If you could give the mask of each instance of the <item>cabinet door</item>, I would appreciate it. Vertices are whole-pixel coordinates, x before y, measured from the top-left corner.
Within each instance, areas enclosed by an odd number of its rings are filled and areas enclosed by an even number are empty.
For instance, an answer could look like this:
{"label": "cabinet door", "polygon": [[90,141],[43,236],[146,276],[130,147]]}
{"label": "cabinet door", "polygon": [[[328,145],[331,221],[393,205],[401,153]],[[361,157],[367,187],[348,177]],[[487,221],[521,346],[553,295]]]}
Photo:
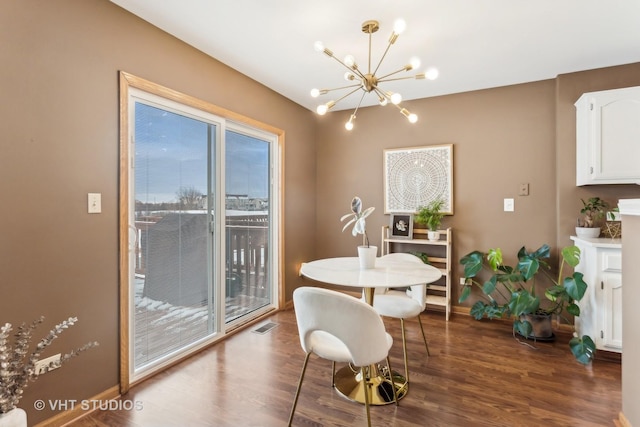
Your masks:
{"label": "cabinet door", "polygon": [[629,88],[616,90],[600,92],[591,99],[591,111],[593,123],[591,140],[592,144],[591,178],[594,182],[611,183],[640,183],[640,119],[640,88]]}
{"label": "cabinet door", "polygon": [[622,349],[622,279],[620,273],[603,273],[602,281],[603,303],[603,316],[602,343],[605,349]]}

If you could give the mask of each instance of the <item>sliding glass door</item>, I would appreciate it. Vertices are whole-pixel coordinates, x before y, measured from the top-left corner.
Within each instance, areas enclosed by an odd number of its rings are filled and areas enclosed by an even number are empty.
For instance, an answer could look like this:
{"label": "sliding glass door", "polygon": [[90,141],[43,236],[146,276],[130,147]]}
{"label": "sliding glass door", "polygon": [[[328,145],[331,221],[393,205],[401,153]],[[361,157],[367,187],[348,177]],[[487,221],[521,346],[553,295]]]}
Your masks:
{"label": "sliding glass door", "polygon": [[132,87],[129,91],[129,145],[128,149],[129,239],[128,281],[129,293],[129,354],[130,376],[134,379],[140,378],[221,337],[230,330],[275,308],[277,293],[278,264],[274,258],[278,252],[277,208],[278,202],[277,180],[278,144],[277,136]]}

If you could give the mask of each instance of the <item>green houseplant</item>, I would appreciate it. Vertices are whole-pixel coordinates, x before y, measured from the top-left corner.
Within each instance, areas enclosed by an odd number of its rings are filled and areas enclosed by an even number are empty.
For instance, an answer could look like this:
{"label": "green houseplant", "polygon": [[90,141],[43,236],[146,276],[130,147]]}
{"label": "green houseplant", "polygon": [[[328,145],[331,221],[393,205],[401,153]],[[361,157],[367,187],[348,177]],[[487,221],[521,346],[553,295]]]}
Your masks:
{"label": "green houseplant", "polygon": [[434,199],[425,206],[420,206],[417,213],[414,217],[414,222],[425,226],[429,231],[428,236],[429,240],[439,240],[439,234],[437,231],[445,214],[442,210],[444,206],[445,202],[443,199]]}
{"label": "green houseplant", "polygon": [[599,237],[601,229],[598,225],[599,221],[604,218],[608,205],[606,202],[598,197],[592,197],[586,200],[581,199],[583,206],[580,211],[583,217],[577,219],[576,228],[576,236],[581,237],[592,238]]}
{"label": "green houseplant", "polygon": [[[524,337],[534,338],[531,315],[545,316],[550,320],[552,315],[563,317],[565,312],[575,316],[580,316],[580,309],[577,304],[583,297],[587,288],[582,273],[574,271],[571,276],[563,277],[564,266],[576,267],[580,260],[580,250],[576,245],[562,248],[557,277],[552,274],[550,266],[546,261],[550,256],[550,247],[545,244],[533,252],[528,252],[524,246],[517,252],[518,262],[515,267],[503,264],[502,250],[498,249],[491,249],[486,253],[474,251],[461,258],[460,262],[464,267],[464,276],[465,280],[459,302],[463,302],[469,297],[474,286],[480,289],[483,300],[479,300],[471,307],[471,313],[476,319],[489,318],[513,318],[513,331]],[[568,345],[579,363],[587,364],[593,359],[595,352],[595,344],[590,336],[577,337],[575,332]],[[545,289],[544,294],[548,303],[543,307],[536,293],[536,278],[542,274],[551,285]],[[482,270],[489,272],[490,276],[487,281],[481,282],[478,276]]]}

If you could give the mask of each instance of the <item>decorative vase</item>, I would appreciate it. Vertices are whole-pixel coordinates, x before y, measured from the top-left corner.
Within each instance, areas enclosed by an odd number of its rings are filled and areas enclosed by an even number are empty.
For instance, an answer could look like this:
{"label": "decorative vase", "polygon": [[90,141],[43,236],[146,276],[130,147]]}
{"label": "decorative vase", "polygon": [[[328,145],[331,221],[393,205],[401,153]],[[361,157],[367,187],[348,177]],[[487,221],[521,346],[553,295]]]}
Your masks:
{"label": "decorative vase", "polygon": [[438,241],[440,238],[440,233],[437,231],[433,231],[429,230],[427,233],[427,237],[429,241]]}
{"label": "decorative vase", "polygon": [[377,246],[358,246],[358,255],[359,259],[360,269],[371,269],[375,268],[375,264],[377,253]]}
{"label": "decorative vase", "polygon": [[0,427],[27,427],[27,418],[26,413],[23,409],[19,408],[15,408],[8,412],[0,414]]}
{"label": "decorative vase", "polygon": [[575,227],[576,235],[577,237],[584,238],[598,238],[600,235],[601,230],[600,227],[594,227],[590,228],[586,227]]}

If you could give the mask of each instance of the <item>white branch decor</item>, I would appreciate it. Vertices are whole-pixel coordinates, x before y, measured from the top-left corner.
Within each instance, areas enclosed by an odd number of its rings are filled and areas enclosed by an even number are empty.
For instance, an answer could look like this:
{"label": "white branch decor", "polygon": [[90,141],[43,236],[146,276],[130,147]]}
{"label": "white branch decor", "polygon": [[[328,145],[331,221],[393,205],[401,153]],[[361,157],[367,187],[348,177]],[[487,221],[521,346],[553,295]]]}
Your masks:
{"label": "white branch decor", "polygon": [[[36,371],[36,364],[40,359],[41,353],[65,330],[77,322],[77,317],[71,317],[55,326],[45,337],[40,340],[33,351],[28,352],[34,331],[44,320],[43,316],[29,324],[22,323],[15,334],[15,343],[10,343],[10,335],[13,328],[11,324],[7,323],[0,327],[0,414],[6,413],[15,408],[23,395],[23,391],[27,386],[29,381],[35,381],[39,375]],[[93,347],[98,346],[98,342],[89,342],[83,346],[63,355],[57,365],[51,364],[45,368],[45,374],[49,369],[57,368],[79,354]]]}

